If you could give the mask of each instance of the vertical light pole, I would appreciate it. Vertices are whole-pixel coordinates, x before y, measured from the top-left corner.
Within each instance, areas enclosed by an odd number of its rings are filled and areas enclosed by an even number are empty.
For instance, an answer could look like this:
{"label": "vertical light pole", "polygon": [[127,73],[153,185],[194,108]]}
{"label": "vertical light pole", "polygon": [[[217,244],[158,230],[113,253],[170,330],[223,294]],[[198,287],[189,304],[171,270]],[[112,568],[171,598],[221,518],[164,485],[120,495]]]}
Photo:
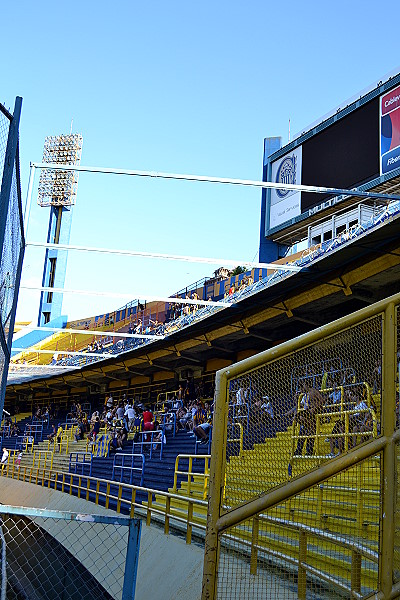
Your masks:
{"label": "vertical light pole", "polygon": [[[50,206],[50,214],[47,238],[47,243],[58,244],[69,244],[72,215],[72,208],[76,200],[79,173],[75,171],[65,171],[49,170],[44,168],[41,172],[38,190],[38,204],[42,207]],[[73,166],[80,164],[83,139],[81,134],[72,134],[46,137],[43,155],[43,163],[49,163]],[[67,250],[47,249],[45,256],[42,283],[42,287],[58,288],[63,287],[65,281],[67,258]],[[62,300],[62,294],[47,291],[41,293],[38,321],[38,326],[42,326],[61,316]]]}

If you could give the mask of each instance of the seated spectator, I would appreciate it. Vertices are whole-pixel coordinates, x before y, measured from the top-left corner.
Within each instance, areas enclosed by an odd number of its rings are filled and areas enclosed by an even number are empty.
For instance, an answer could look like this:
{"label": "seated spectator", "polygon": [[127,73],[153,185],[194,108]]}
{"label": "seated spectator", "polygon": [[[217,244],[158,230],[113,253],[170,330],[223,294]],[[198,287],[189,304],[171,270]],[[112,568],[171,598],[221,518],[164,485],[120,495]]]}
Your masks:
{"label": "seated spectator", "polygon": [[327,411],[328,412],[335,412],[339,410],[340,410],[341,399],[342,395],[341,389],[335,385],[333,387],[333,391],[329,394],[328,399],[328,405],[335,405],[333,406],[328,406]]}
{"label": "seated spectator", "polygon": [[17,425],[18,424],[14,423],[11,428],[10,436],[16,436],[20,435],[20,430]]}
{"label": "seated spectator", "polygon": [[78,422],[78,426],[75,434],[75,438],[76,442],[77,442],[84,439],[85,428],[84,424],[81,420]]}
{"label": "seated spectator", "polygon": [[364,399],[360,399],[354,408],[357,412],[350,415],[349,423],[349,427],[353,434],[352,438],[350,437],[349,441],[352,440],[351,446],[353,447],[356,445],[357,433],[365,433],[368,435],[362,435],[361,438],[369,437],[372,432],[373,428],[373,422],[372,415],[368,406]]}
{"label": "seated spectator", "polygon": [[173,414],[167,413],[164,418],[164,430],[169,431],[173,431],[173,426],[174,428],[173,421]]}
{"label": "seated spectator", "polygon": [[178,410],[177,417],[177,424],[178,428],[185,429],[190,429],[190,425],[192,422],[192,413],[191,409],[186,410],[183,408]]}
{"label": "seated spectator", "polygon": [[105,417],[105,421],[107,426],[112,426],[113,422],[114,414],[112,410],[108,410],[106,413]]}
{"label": "seated spectator", "polygon": [[210,433],[212,428],[212,417],[210,416],[206,421],[202,423],[197,426],[193,427],[193,432],[197,438],[201,440],[200,444],[204,445],[208,444],[209,438]]}
{"label": "seated spectator", "polygon": [[57,434],[57,428],[55,424],[53,424],[52,427],[52,431],[47,437],[48,440],[53,442]]}

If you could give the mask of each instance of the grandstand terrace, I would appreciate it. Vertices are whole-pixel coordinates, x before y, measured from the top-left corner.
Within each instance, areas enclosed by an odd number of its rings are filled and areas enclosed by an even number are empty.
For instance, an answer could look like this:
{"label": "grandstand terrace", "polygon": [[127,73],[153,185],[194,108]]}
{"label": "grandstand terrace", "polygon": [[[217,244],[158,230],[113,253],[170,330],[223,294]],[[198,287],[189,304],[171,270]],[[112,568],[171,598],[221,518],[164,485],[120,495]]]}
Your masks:
{"label": "grandstand terrace", "polygon": [[157,385],[158,390],[176,389],[180,373],[187,371],[203,376],[212,375],[217,369],[299,335],[376,301],[399,290],[399,224],[398,213],[388,214],[372,228],[322,252],[306,264],[300,272],[272,276],[266,286],[262,280],[246,288],[232,303],[232,307],[196,311],[183,327],[163,332],[163,339],[148,340],[133,349],[117,350],[117,355],[94,363],[64,370],[60,376],[34,372],[34,376],[28,375],[29,382],[18,383],[18,370],[11,370],[5,405],[10,407],[18,397],[20,404],[25,396],[36,402],[35,394],[42,397],[44,402],[53,395],[60,394],[66,398],[72,394],[83,394],[89,398],[91,391],[116,390],[123,391],[147,388],[153,402],[157,398],[151,394],[151,387]]}

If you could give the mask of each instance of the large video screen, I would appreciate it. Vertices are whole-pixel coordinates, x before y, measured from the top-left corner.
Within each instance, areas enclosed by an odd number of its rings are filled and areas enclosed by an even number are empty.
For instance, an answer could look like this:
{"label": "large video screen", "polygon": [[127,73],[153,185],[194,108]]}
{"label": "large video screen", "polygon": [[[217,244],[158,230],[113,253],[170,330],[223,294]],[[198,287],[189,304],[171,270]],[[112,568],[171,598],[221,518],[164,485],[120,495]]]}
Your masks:
{"label": "large video screen", "polygon": [[[301,146],[272,163],[272,181],[280,183],[298,183],[309,185],[349,189],[378,176],[380,171],[380,98],[377,97],[331,125],[320,133],[306,140]],[[322,203],[331,196],[306,192],[288,194],[283,191],[271,190],[270,229],[282,225],[291,219]]]}
{"label": "large video screen", "polygon": [[[379,99],[376,98],[338,121],[324,131],[308,140],[303,144],[302,157],[302,184],[341,188],[351,188],[363,182],[378,176],[380,172],[379,141]],[[301,193],[301,213],[321,203],[327,198],[323,194]]]}

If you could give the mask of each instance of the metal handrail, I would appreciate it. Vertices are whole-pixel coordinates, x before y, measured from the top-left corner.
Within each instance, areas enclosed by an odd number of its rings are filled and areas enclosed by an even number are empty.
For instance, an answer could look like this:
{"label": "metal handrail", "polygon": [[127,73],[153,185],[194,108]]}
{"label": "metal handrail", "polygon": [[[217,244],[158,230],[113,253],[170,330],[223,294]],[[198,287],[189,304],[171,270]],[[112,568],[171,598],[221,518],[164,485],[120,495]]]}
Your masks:
{"label": "metal handrail", "polygon": [[[77,491],[78,499],[84,492],[86,501],[90,499],[90,492],[95,493],[95,503],[98,504],[100,496],[105,499],[105,508],[109,508],[110,500],[117,500],[117,512],[121,512],[121,505],[126,505],[130,512],[130,517],[134,516],[135,507],[146,511],[146,524],[150,526],[153,513],[164,518],[164,532],[169,534],[169,522],[172,518],[176,523],[186,524],[186,543],[191,544],[192,528],[195,527],[204,532],[206,526],[193,519],[193,506],[200,506],[207,509],[207,502],[193,497],[189,498],[173,493],[95,477],[70,473],[53,469],[36,469],[25,467],[15,473],[15,458],[13,456],[11,468],[9,459],[1,474],[25,482],[38,484],[45,488],[46,481],[48,488],[58,489],[61,484],[61,491],[72,494],[73,489]],[[177,515],[171,509],[171,500],[187,501],[187,513],[185,519]],[[166,498],[166,507],[164,511],[152,506],[153,495],[161,496]],[[144,492],[147,496],[147,506],[136,501],[136,492]],[[124,498],[122,494],[123,490],[130,491],[130,499]],[[111,494],[111,487],[117,487],[117,495]],[[106,491],[100,491],[100,483],[105,485]],[[78,483],[73,482],[78,479]]]}
{"label": "metal handrail", "polygon": [[[190,495],[192,479],[192,476],[196,476],[204,478],[203,493],[203,501],[207,498],[208,491],[209,469],[209,459],[211,458],[211,454],[205,455],[178,454],[175,463],[174,478],[173,491],[176,492],[177,490],[178,475],[187,475],[187,491],[189,497]],[[193,472],[192,468],[194,460],[204,460],[204,473]],[[189,462],[187,471],[179,470],[179,462],[183,459],[188,459]]]}
{"label": "metal handrail", "polygon": [[237,422],[233,423],[233,422],[229,425],[233,428],[234,427],[238,427],[239,429],[239,438],[227,438],[227,442],[235,443],[239,442],[239,455],[241,455],[243,451],[243,426],[241,423]]}

